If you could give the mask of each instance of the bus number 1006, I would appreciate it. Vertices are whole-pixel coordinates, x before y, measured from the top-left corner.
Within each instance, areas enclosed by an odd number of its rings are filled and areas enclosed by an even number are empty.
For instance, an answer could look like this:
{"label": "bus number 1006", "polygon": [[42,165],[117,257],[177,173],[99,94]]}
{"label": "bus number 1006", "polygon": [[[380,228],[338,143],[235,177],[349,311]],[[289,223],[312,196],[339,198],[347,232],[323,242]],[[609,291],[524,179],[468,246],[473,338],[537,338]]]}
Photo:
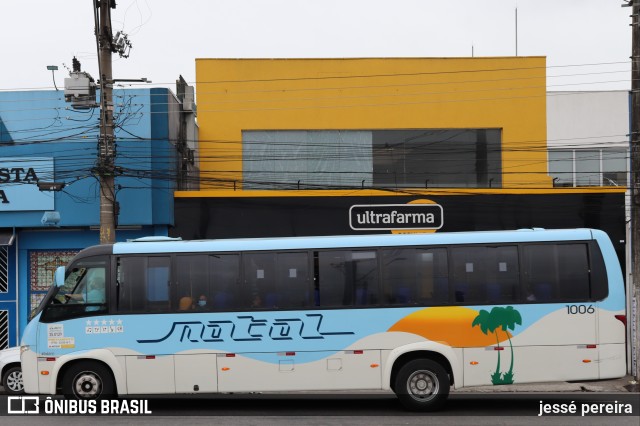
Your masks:
{"label": "bus number 1006", "polygon": [[565,305],[567,309],[567,314],[573,315],[578,314],[592,314],[596,311],[593,305]]}

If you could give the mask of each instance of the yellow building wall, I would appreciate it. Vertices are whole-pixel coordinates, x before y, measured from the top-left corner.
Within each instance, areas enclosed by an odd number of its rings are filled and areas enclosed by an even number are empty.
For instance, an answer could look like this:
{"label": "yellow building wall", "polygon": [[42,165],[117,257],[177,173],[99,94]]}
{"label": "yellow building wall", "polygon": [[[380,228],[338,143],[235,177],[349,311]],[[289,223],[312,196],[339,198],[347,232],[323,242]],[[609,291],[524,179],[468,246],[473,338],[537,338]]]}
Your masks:
{"label": "yellow building wall", "polygon": [[242,175],[242,130],[365,130],[388,129],[502,128],[502,188],[552,188],[552,183],[547,173],[546,117],[546,61],[544,57],[497,57],[493,58],[373,58],[351,59],[196,59],[196,88],[200,134],[200,153],[201,189],[241,189]]}

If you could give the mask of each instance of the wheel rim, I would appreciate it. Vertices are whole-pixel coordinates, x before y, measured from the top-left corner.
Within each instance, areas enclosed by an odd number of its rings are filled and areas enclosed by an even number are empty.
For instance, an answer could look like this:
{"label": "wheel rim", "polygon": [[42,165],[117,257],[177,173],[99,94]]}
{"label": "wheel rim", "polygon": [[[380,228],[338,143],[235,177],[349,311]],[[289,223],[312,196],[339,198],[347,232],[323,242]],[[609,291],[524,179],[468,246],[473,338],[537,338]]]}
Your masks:
{"label": "wheel rim", "polygon": [[94,398],[100,395],[102,391],[102,382],[100,378],[96,373],[89,371],[79,373],[74,380],[74,391],[75,395],[81,398],[88,398],[86,399]]}
{"label": "wheel rim", "polygon": [[436,376],[433,372],[426,370],[419,370],[410,375],[407,381],[407,392],[415,400],[423,402],[433,399],[439,393],[439,382]]}
{"label": "wheel rim", "polygon": [[16,371],[11,373],[7,377],[6,382],[7,386],[11,391],[16,392],[21,392],[23,389],[23,384],[22,375],[21,371]]}

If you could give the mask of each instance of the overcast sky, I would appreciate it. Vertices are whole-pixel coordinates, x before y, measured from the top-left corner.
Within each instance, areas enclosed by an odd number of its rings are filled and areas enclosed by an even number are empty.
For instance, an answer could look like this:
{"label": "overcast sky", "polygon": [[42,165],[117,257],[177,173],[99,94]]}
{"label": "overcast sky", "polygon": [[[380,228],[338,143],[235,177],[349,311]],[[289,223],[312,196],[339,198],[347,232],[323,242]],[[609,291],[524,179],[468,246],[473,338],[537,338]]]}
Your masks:
{"label": "overcast sky", "polygon": [[[518,12],[517,53],[521,56],[547,56],[549,90],[592,90],[629,89],[631,41],[630,18],[631,9],[622,7],[622,0],[117,0],[117,8],[111,12],[114,31],[122,30],[129,35],[133,48],[127,60],[114,55],[114,78],[149,78],[155,86],[174,87],[175,79],[181,74],[189,83],[195,83],[195,58],[367,57],[461,57],[476,56],[512,56],[516,54],[516,7]],[[73,55],[77,56],[85,70],[97,78],[97,59],[92,8],[93,0],[3,0],[0,6],[0,90],[53,89],[53,79],[47,65],[58,65],[54,80],[61,88]]]}

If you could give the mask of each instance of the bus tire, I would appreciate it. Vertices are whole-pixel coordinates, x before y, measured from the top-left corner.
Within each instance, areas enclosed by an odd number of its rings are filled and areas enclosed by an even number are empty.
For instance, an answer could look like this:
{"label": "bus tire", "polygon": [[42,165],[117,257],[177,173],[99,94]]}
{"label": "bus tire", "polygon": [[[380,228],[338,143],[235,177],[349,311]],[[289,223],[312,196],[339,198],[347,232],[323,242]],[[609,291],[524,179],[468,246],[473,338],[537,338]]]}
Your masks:
{"label": "bus tire", "polygon": [[85,400],[101,399],[114,396],[115,392],[115,385],[110,370],[100,363],[89,361],[83,361],[73,365],[65,372],[62,383],[62,389],[65,396],[71,398]]}
{"label": "bus tire", "polygon": [[408,362],[400,368],[396,376],[394,390],[402,405],[407,409],[413,411],[434,411],[440,409],[444,404],[449,394],[450,386],[450,379],[445,369],[438,362],[428,359],[417,359]]}

